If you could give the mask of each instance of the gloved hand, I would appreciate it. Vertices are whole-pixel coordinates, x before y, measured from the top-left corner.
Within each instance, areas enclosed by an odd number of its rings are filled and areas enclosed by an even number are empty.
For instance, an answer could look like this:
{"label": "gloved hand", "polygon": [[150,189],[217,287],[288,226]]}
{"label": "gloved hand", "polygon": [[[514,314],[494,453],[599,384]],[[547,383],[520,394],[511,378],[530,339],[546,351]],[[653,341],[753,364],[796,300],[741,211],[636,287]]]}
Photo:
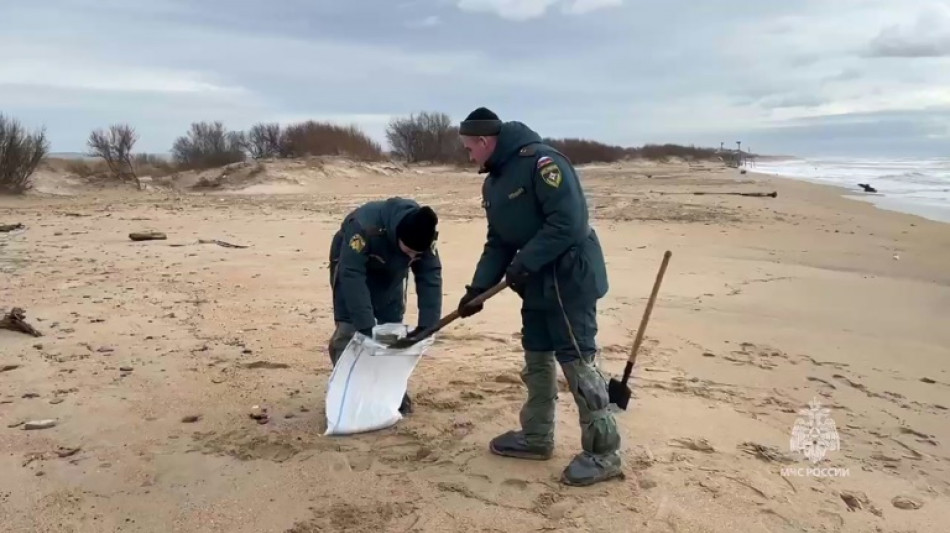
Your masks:
{"label": "gloved hand", "polygon": [[522,266],[520,262],[513,261],[506,270],[506,281],[513,290],[519,294],[523,294],[525,286],[531,274]]}
{"label": "gloved hand", "polygon": [[479,312],[483,309],[483,304],[469,305],[469,302],[485,291],[485,289],[474,288],[470,286],[466,286],[467,291],[464,296],[459,300],[458,309],[459,316],[463,318],[471,316]]}
{"label": "gloved hand", "polygon": [[359,333],[360,333],[369,338],[373,338],[373,328],[368,328],[359,330],[358,329]]}

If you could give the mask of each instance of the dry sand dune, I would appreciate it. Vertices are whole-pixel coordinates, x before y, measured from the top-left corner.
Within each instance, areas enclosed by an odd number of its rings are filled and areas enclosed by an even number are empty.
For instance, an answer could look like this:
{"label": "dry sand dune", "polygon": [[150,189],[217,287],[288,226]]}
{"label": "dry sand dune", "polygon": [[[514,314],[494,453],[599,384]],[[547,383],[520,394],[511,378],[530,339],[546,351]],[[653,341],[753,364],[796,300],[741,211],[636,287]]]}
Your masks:
{"label": "dry sand dune", "polygon": [[[148,182],[150,190],[90,189],[82,181],[51,173],[40,176],[37,195],[0,199],[0,223],[24,223],[25,229],[0,234],[1,307],[22,307],[42,338],[0,329],[0,521],[3,531],[193,531],[250,532],[380,531],[941,532],[950,518],[950,269],[950,227],[843,199],[837,190],[706,166],[603,165],[582,170],[588,196],[608,261],[611,289],[599,308],[603,366],[612,375],[621,371],[664,250],[674,252],[632,381],[637,398],[618,418],[622,431],[627,479],[584,489],[563,487],[556,478],[581,444],[570,394],[559,395],[557,452],[550,462],[521,462],[489,455],[488,439],[516,425],[525,392],[518,375],[521,365],[517,297],[506,292],[487,303],[485,312],[447,328],[411,379],[417,413],[384,431],[343,438],[324,438],[323,394],[331,366],[325,348],[332,324],[326,265],[327,244],[343,213],[364,201],[395,195],[412,196],[438,209],[447,312],[463,293],[480,252],[486,229],[479,204],[480,175],[446,169],[313,160],[254,164]],[[781,468],[811,466],[788,447],[793,425],[816,397],[829,410],[841,442],[819,466],[847,469],[846,477],[782,476]],[[691,192],[778,191],[777,199],[691,194]],[[129,232],[165,231],[167,241],[130,242]],[[271,416],[266,425],[248,417],[253,405],[266,406]],[[24,422],[55,419],[53,428],[26,431]],[[225,248],[200,239],[217,239],[249,247]]]}

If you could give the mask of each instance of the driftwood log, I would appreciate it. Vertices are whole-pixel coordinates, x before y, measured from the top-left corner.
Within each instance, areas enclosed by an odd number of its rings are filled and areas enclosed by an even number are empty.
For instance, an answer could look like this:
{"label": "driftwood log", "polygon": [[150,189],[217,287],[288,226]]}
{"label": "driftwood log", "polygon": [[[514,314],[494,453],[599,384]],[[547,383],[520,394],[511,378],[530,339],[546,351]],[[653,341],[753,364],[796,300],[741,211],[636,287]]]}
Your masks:
{"label": "driftwood log", "polygon": [[17,223],[15,224],[0,224],[0,232],[10,232],[19,229],[26,228],[22,223]]}
{"label": "driftwood log", "polygon": [[166,234],[160,232],[156,232],[134,232],[129,234],[129,238],[133,241],[165,240],[167,238]]}
{"label": "driftwood log", "polygon": [[777,198],[777,192],[766,193],[760,192],[711,192],[697,191],[695,192],[660,192],[659,195],[731,195],[749,197],[768,198]]}
{"label": "driftwood log", "polygon": [[238,245],[219,240],[213,239],[199,239],[198,242],[200,244],[216,244],[223,247],[230,248],[246,248],[249,246],[242,245]]}
{"label": "driftwood log", "polygon": [[25,333],[37,337],[43,336],[42,334],[25,321],[25,312],[22,308],[14,307],[0,321],[0,329],[6,329]]}
{"label": "driftwood log", "polygon": [[758,197],[762,198],[766,197],[777,198],[777,192],[766,193],[756,192],[695,192],[691,194],[698,195],[733,195],[749,197]]}

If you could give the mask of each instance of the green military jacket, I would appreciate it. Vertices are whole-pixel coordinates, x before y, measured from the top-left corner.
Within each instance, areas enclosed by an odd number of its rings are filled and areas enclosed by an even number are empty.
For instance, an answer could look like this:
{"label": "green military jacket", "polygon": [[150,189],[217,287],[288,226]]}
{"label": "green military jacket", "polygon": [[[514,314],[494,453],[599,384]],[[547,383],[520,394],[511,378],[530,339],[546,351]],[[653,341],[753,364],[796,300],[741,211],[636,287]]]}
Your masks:
{"label": "green military jacket", "polygon": [[564,300],[594,300],[604,296],[608,288],[606,265],[597,235],[589,225],[589,214],[584,192],[574,168],[565,156],[542,141],[538,134],[520,122],[505,122],[502,127],[494,153],[481,171],[488,174],[482,185],[482,204],[488,221],[487,238],[472,281],[472,287],[487,289],[501,280],[511,262],[517,262],[533,274],[522,296],[527,306],[547,307],[556,303],[558,295]]}
{"label": "green military jacket", "polygon": [[413,199],[396,198],[366,203],[349,214],[334,237],[330,251],[331,279],[334,295],[334,317],[335,321],[352,323],[357,330],[365,330],[374,327],[378,318],[380,323],[402,321],[404,310],[404,283],[411,268],[414,274],[419,310],[418,326],[428,327],[437,323],[442,313],[442,264],[434,241],[432,248],[412,261],[399,247],[395,229],[405,215],[420,206]]}

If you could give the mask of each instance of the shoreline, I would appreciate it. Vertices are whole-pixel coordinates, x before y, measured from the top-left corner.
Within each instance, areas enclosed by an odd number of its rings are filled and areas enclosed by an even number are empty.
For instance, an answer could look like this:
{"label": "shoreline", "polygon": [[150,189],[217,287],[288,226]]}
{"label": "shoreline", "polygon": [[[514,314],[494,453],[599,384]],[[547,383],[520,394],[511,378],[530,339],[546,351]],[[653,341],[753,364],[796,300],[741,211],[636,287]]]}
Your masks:
{"label": "shoreline", "polygon": [[[944,205],[922,205],[921,203],[899,197],[888,196],[886,192],[872,193],[863,193],[839,184],[829,183],[825,179],[795,176],[780,173],[766,172],[753,168],[745,167],[748,173],[808,183],[821,186],[833,187],[841,191],[842,197],[850,200],[868,203],[883,211],[913,215],[934,222],[950,224],[950,204]],[[950,189],[950,180],[946,186]],[[855,179],[860,182],[860,177]]]}

